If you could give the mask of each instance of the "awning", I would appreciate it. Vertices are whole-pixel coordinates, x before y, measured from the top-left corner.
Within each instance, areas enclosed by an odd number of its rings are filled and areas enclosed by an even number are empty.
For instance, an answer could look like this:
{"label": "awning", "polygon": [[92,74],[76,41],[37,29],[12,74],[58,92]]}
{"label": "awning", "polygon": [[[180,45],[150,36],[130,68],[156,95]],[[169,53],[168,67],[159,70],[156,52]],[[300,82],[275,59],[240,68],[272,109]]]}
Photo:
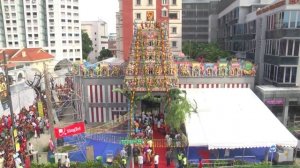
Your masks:
{"label": "awning", "polygon": [[189,143],[189,146],[206,146],[210,149],[225,149],[266,147],[269,147],[273,145],[296,147],[297,145],[297,140],[273,114],[257,96],[250,89],[242,88],[209,88],[207,89],[187,89],[187,98],[195,108],[197,103],[197,110],[187,117],[185,124]]}

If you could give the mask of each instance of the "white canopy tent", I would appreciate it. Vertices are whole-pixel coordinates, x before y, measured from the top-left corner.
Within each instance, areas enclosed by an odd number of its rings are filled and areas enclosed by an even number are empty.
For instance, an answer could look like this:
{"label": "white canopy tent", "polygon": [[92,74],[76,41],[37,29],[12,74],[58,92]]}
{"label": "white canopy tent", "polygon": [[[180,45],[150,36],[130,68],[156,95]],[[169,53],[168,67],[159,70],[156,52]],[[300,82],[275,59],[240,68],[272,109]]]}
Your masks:
{"label": "white canopy tent", "polygon": [[189,144],[189,146],[207,146],[209,150],[214,149],[228,149],[245,148],[268,147],[275,145],[294,147],[297,147],[297,140],[273,114],[257,96],[250,89],[242,88],[213,88],[209,89],[187,89],[187,98],[194,107],[197,105],[197,112],[192,112],[190,116],[188,116],[185,123]]}

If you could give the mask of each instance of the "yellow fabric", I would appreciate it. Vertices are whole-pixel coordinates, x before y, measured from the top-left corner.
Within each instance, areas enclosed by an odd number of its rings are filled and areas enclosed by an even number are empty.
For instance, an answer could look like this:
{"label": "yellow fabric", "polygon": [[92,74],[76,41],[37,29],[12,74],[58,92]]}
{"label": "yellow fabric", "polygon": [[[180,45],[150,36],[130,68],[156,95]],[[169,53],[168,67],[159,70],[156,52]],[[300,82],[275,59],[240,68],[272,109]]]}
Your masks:
{"label": "yellow fabric", "polygon": [[16,148],[16,151],[19,151],[20,149],[20,144],[18,143],[15,144]]}

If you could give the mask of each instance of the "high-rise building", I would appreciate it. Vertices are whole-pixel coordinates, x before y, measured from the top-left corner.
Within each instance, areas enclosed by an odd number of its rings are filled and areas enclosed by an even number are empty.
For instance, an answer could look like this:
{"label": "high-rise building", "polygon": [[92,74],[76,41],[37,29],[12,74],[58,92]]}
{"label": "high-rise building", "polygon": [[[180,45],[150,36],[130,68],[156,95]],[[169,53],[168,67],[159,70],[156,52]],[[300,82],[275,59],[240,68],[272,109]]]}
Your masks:
{"label": "high-rise building", "polygon": [[182,41],[185,42],[191,42],[189,41],[198,42],[207,42],[216,41],[213,39],[209,39],[211,38],[209,37],[214,38],[209,35],[209,29],[213,29],[212,26],[214,25],[210,23],[209,15],[217,14],[217,5],[219,1],[220,0],[183,0],[182,3]]}
{"label": "high-rise building", "polygon": [[82,21],[81,26],[82,31],[85,31],[89,36],[93,44],[93,51],[90,52],[88,57],[91,62],[95,62],[100,54],[100,51],[103,49],[108,49],[108,31],[107,24],[105,21],[99,20],[97,21]]}
{"label": "high-rise building", "polygon": [[122,58],[127,61],[129,57],[133,35],[133,22],[141,23],[147,21],[155,21],[162,22],[168,26],[169,45],[174,56],[178,55],[181,51],[182,45],[182,0],[119,0],[119,8],[120,10],[117,14],[117,28],[118,38],[117,36],[119,42],[117,46],[118,48],[117,56]]}
{"label": "high-rise building", "polygon": [[46,0],[48,1],[40,0],[0,0],[0,48],[14,48],[18,49],[24,47],[29,48],[40,47],[47,51],[51,54],[55,56],[55,60],[58,61],[64,59],[68,59],[72,61],[80,61],[82,58],[81,35],[81,31],[79,15],[79,0]]}

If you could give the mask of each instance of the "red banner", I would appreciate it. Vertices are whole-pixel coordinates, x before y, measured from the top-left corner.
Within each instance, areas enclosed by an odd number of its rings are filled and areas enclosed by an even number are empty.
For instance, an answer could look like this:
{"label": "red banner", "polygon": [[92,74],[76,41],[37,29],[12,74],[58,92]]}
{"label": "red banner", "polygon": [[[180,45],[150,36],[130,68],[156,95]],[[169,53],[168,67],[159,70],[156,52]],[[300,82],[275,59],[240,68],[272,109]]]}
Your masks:
{"label": "red banner", "polygon": [[54,128],[55,137],[57,138],[61,138],[74,135],[80,134],[85,132],[85,126],[84,122],[78,122],[63,128]]}

